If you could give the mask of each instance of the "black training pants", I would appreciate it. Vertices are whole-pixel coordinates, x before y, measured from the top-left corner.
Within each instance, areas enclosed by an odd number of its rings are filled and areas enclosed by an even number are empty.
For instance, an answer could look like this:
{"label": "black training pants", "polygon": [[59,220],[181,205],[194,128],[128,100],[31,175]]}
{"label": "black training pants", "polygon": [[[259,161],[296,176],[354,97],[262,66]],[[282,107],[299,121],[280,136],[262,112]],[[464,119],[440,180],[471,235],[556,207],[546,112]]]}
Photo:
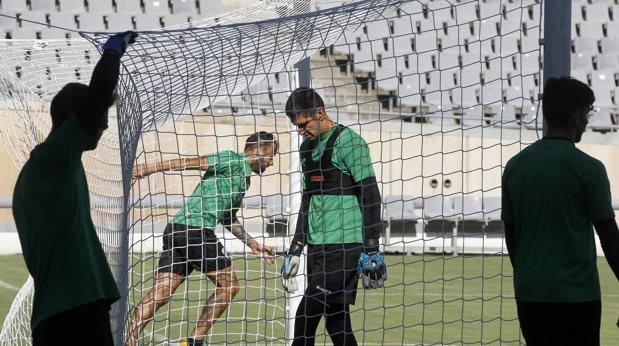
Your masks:
{"label": "black training pants", "polygon": [[293,346],[310,346],[314,345],[315,341],[316,330],[323,315],[326,317],[325,325],[334,346],[356,346],[357,344],[351,325],[349,304],[336,304],[330,303],[326,305],[322,302],[318,300],[304,296],[301,301],[296,314]]}

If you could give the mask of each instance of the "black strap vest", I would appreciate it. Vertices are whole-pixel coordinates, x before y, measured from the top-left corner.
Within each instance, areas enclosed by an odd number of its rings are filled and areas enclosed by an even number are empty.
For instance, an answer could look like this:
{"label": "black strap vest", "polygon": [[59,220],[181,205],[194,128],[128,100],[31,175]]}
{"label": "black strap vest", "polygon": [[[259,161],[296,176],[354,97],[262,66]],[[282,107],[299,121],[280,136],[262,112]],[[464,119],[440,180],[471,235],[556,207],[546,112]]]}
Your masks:
{"label": "black strap vest", "polygon": [[326,143],[325,148],[319,160],[315,162],[312,158],[312,153],[318,144],[319,140],[314,141],[307,150],[302,153],[304,160],[304,173],[308,188],[305,192],[311,195],[355,195],[355,191],[356,185],[351,176],[344,173],[332,163],[333,146],[340,133],[346,128],[341,125],[336,125],[334,131]]}

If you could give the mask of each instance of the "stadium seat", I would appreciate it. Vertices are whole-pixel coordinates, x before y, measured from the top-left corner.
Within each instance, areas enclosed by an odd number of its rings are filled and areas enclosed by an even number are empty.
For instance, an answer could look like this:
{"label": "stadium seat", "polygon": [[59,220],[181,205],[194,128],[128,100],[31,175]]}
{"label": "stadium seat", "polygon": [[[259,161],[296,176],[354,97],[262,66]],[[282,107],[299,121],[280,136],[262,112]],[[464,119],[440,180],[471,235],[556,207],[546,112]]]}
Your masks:
{"label": "stadium seat", "polygon": [[[21,21],[21,28],[29,28],[33,29],[40,30],[47,27],[47,15],[45,11],[28,11],[23,13],[20,17]],[[45,24],[45,25],[38,24],[40,23]]]}
{"label": "stadium seat", "polygon": [[144,6],[144,14],[151,15],[162,15],[171,14],[169,9],[167,0],[143,0]]}
{"label": "stadium seat", "polygon": [[106,16],[104,20],[108,21],[107,22],[107,30],[121,31],[130,30],[135,30],[132,19],[131,15],[125,14],[117,13]]}
{"label": "stadium seat", "polygon": [[[598,111],[590,113],[589,121],[587,126],[593,130],[599,132],[607,132],[613,130],[613,122],[613,113],[616,118],[617,111],[616,107],[610,107],[600,106]],[[615,125],[615,132],[617,127]]]}
{"label": "stadium seat", "polygon": [[49,20],[51,25],[59,26],[59,27],[71,29],[78,30],[77,24],[75,18],[75,14],[66,12],[53,12],[49,14]]}
{"label": "stadium seat", "polygon": [[[619,38],[615,37],[603,37],[600,41],[600,46],[602,50],[602,53],[607,54],[615,54],[619,53]],[[619,16],[619,13],[616,14]]]}
{"label": "stadium seat", "polygon": [[501,219],[501,210],[502,206],[501,197],[483,197],[483,207],[484,217],[486,224],[484,231],[487,236],[496,236],[501,237],[503,236],[504,228],[503,223]]}
{"label": "stadium seat", "polygon": [[383,203],[385,216],[384,220],[387,221],[388,230],[391,236],[395,235],[410,236],[418,236],[416,226],[419,219],[415,212],[414,196],[385,196]]}
{"label": "stadium seat", "polygon": [[588,83],[592,88],[596,89],[601,87],[606,88],[612,88],[616,87],[615,74],[615,70],[600,70],[596,71],[592,71],[587,74]]}
{"label": "stadium seat", "polygon": [[81,13],[85,11],[84,4],[84,0],[59,0],[60,6],[59,11],[77,13],[75,14]]}
{"label": "stadium seat", "polygon": [[379,20],[367,23],[366,24],[364,30],[365,35],[367,40],[372,41],[381,40],[386,37],[391,37],[389,26],[387,20]]}
{"label": "stadium seat", "polygon": [[172,6],[172,10],[174,14],[180,14],[178,13],[189,14],[198,14],[198,9],[197,9],[195,0],[175,0],[171,2]]}
{"label": "stadium seat", "polygon": [[593,69],[592,61],[592,57],[590,53],[580,52],[581,53],[572,54],[571,57],[571,69],[575,70],[573,69],[589,70]]}
{"label": "stadium seat", "polygon": [[136,28],[136,30],[159,30],[162,28],[161,23],[161,19],[158,15],[144,14],[139,14],[134,17]]}
{"label": "stadium seat", "polygon": [[140,6],[140,1],[130,0],[116,0],[116,10],[117,14],[128,15],[132,15],[140,13],[142,13],[142,10]]}
{"label": "stadium seat", "polygon": [[164,27],[168,27],[180,25],[187,25],[188,23],[188,17],[182,14],[175,14],[173,15],[169,15],[163,16],[163,23]]}
{"label": "stadium seat", "polygon": [[455,215],[451,198],[447,196],[436,195],[436,196],[427,197],[423,199],[423,218],[425,223],[424,228],[424,233],[431,236],[444,237],[451,237],[453,233],[456,222]]}
{"label": "stadium seat", "polygon": [[81,31],[100,32],[106,30],[104,20],[104,16],[100,13],[87,12],[83,12],[77,16],[79,23],[79,27]]}
{"label": "stadium seat", "polygon": [[599,54],[593,56],[592,59],[593,66],[595,70],[617,70],[619,66],[619,61],[616,54]]}
{"label": "stadium seat", "polygon": [[114,12],[113,1],[111,0],[88,0],[86,5],[89,12],[108,13],[106,14],[112,13]]}
{"label": "stadium seat", "polygon": [[60,29],[52,28],[43,28],[41,31],[42,39],[60,39],[65,38],[65,31]]}
{"label": "stadium seat", "polygon": [[480,20],[490,20],[497,21],[501,19],[499,17],[501,12],[501,1],[483,1],[478,3],[478,7],[479,5]]}
{"label": "stadium seat", "polygon": [[12,38],[15,39],[25,39],[32,40],[37,38],[37,32],[41,32],[41,29],[45,28],[43,27],[39,27],[40,29],[30,26],[32,27],[26,27],[18,28],[20,27],[15,27],[11,30]]}
{"label": "stadium seat", "polygon": [[271,195],[263,197],[263,205],[265,209],[265,216],[269,221],[266,228],[267,233],[272,236],[283,236],[287,235],[287,222],[290,212],[288,208],[289,202],[288,196],[279,194],[280,195]]}
{"label": "stadium seat", "polygon": [[460,194],[451,197],[454,205],[454,212],[456,216],[458,233],[459,236],[466,236],[483,235],[483,233],[485,222],[483,215],[482,200],[480,197],[467,194]]}
{"label": "stadium seat", "polygon": [[602,24],[598,22],[594,22],[582,21],[584,22],[579,22],[572,24],[575,26],[576,36],[579,37],[584,37],[596,39],[601,39],[599,38],[604,37],[603,28]]}
{"label": "stadium seat", "polygon": [[572,51],[575,53],[579,53],[581,52],[590,54],[594,54],[598,52],[598,46],[597,39],[576,37],[572,39]]}
{"label": "stadium seat", "polygon": [[[56,0],[31,0],[30,2],[32,11],[36,11],[40,10],[47,11],[57,11]],[[8,0],[2,0],[3,9],[12,9],[7,7],[7,2],[12,8],[14,3],[24,3],[18,10],[23,12],[26,8],[25,1]]]}
{"label": "stadium seat", "polygon": [[587,4],[582,7],[581,12],[582,20],[592,22],[606,22],[610,20],[609,13],[609,6],[605,4]]}
{"label": "stadium seat", "polygon": [[199,0],[200,12],[201,16],[206,17],[213,17],[219,15],[225,11],[222,0]]}

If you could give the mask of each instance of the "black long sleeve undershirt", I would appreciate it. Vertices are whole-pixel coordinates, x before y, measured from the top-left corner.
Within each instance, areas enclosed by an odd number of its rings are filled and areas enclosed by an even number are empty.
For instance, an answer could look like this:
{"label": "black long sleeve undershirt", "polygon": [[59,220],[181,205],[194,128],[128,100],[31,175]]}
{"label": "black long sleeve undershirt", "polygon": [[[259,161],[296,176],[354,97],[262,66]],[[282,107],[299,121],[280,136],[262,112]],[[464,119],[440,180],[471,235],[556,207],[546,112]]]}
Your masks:
{"label": "black long sleeve undershirt", "polygon": [[308,217],[311,195],[305,191],[302,196],[302,200],[301,205],[299,212],[296,226],[295,233],[293,237],[293,243],[300,243],[305,244],[307,240],[307,235],[309,231]]}
{"label": "black long sleeve undershirt", "polygon": [[608,262],[618,281],[619,279],[619,230],[615,219],[609,219],[603,221],[595,222],[594,225],[596,231],[599,237],[602,248]]}
{"label": "black long sleeve undershirt", "polygon": [[376,179],[374,176],[363,179],[359,184],[359,188],[356,191],[362,213],[363,223],[364,239],[379,239],[383,228],[382,217],[382,202]]}
{"label": "black long sleeve undershirt", "polygon": [[89,135],[94,136],[108,127],[108,109],[111,104],[114,91],[119,78],[120,62],[120,56],[109,50],[104,52],[94,69],[90,82],[86,102],[86,107],[80,112],[76,116],[79,122]]}
{"label": "black long sleeve undershirt", "polygon": [[506,222],[504,226],[505,226],[505,240],[508,252],[509,257],[512,264],[512,267],[515,263],[515,254],[516,250],[515,233],[515,223],[511,222]]}

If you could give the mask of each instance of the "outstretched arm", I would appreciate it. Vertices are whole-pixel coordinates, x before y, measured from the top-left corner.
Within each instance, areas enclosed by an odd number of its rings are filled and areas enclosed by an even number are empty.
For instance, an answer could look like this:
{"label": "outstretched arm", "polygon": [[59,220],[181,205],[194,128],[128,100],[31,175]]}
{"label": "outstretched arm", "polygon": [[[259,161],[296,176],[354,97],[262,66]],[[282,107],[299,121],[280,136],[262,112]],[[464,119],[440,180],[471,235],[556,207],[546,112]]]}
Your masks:
{"label": "outstretched arm", "polygon": [[262,245],[250,235],[248,234],[235,216],[233,216],[228,224],[225,224],[225,226],[234,236],[240,240],[249,247],[256,256],[262,257],[262,260],[267,264],[273,264],[275,255],[274,251],[269,247],[265,245]]}
{"label": "outstretched arm", "polygon": [[191,170],[195,170],[206,171],[208,168],[208,161],[207,156],[196,156],[185,158],[159,161],[152,163],[138,164],[134,166],[132,175],[136,178],[141,178],[154,173],[168,171]]}

